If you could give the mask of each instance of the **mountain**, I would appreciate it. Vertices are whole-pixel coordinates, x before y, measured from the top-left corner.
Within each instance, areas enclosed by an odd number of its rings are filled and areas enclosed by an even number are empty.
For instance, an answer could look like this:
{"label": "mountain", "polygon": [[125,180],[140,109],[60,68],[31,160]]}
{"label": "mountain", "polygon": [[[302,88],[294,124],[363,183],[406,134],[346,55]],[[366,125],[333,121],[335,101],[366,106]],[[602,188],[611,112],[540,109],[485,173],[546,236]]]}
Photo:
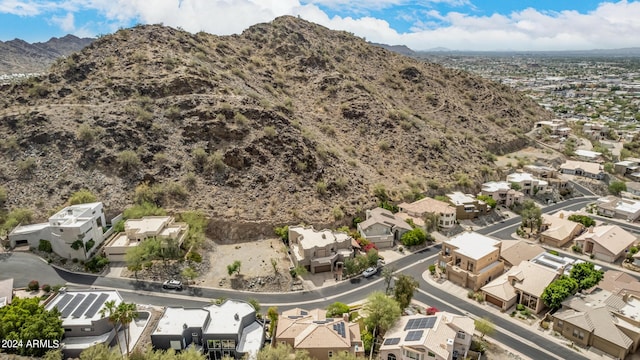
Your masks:
{"label": "mountain", "polygon": [[139,26],[102,37],[79,52],[57,61],[45,75],[0,88],[0,179],[8,194],[8,207],[29,207],[44,212],[63,203],[73,191],[86,187],[101,198],[108,209],[118,210],[135,201],[150,200],[170,209],[200,209],[220,223],[218,229],[231,237],[256,233],[270,228],[253,222],[274,224],[306,222],[317,226],[347,221],[376,204],[375,194],[388,196],[391,201],[410,200],[424,191],[432,194],[459,189],[476,192],[474,182],[497,177],[490,156],[523,147],[533,122],[553,117],[528,97],[508,87],[464,72],[402,56],[372,45],[352,35],[287,16],[248,28],[241,35],[217,36],[202,32],[194,34],[158,25]]}
{"label": "mountain", "polygon": [[29,73],[39,73],[44,71],[59,57],[68,55],[83,48],[91,43],[95,39],[87,38],[81,38],[71,35],[67,35],[61,38],[54,37],[43,43],[40,42],[31,44],[19,39],[4,42],[0,41],[0,74]]}
{"label": "mountain", "polygon": [[372,41],[371,45],[378,46],[386,49],[390,51],[395,52],[402,55],[410,56],[414,56],[416,53],[411,49],[405,45],[390,45],[386,44],[374,43]]}

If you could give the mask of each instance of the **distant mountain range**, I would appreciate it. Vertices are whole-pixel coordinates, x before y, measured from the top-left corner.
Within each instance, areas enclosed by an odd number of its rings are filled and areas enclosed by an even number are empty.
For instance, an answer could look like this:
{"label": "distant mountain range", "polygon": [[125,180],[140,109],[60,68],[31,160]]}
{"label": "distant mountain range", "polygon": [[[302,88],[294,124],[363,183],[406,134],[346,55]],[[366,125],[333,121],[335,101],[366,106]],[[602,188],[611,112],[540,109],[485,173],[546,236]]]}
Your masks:
{"label": "distant mountain range", "polygon": [[515,55],[538,56],[543,56],[548,57],[552,56],[561,57],[640,57],[640,47],[635,47],[615,49],[571,50],[545,51],[511,51],[507,50],[501,51],[477,51],[453,50],[441,47],[436,48],[414,52],[415,56],[439,54],[440,55],[453,55],[476,56],[511,56]]}
{"label": "distant mountain range", "polygon": [[73,35],[67,35],[60,38],[53,37],[46,42],[28,43],[19,39],[4,42],[0,41],[0,74],[29,73],[34,73],[43,72],[58,58],[80,50],[95,40],[91,38],[79,38]]}

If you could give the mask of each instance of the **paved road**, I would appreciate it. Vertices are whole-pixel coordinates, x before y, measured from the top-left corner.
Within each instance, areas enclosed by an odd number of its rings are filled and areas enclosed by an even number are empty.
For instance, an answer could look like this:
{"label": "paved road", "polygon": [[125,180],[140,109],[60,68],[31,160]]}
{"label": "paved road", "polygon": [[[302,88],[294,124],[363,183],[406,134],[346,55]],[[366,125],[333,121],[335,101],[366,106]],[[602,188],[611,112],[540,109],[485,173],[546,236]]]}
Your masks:
{"label": "paved road", "polygon": [[29,253],[19,252],[0,252],[0,279],[14,278],[14,287],[26,287],[30,280],[38,280],[40,284],[48,284],[52,285],[59,284],[64,284],[65,280],[54,271],[53,268],[41,259]]}

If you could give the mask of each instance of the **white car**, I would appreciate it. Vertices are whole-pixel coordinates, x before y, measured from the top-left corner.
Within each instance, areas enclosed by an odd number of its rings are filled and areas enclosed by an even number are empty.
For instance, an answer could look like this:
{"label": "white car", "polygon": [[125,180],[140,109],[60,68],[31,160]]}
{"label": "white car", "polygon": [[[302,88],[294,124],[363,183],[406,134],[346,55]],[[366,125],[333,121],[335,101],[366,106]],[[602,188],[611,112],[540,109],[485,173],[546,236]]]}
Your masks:
{"label": "white car", "polygon": [[378,269],[375,267],[370,267],[366,269],[362,273],[364,277],[367,278],[375,274],[376,274]]}
{"label": "white car", "polygon": [[162,284],[163,289],[170,289],[181,290],[183,289],[182,282],[178,280],[167,280]]}

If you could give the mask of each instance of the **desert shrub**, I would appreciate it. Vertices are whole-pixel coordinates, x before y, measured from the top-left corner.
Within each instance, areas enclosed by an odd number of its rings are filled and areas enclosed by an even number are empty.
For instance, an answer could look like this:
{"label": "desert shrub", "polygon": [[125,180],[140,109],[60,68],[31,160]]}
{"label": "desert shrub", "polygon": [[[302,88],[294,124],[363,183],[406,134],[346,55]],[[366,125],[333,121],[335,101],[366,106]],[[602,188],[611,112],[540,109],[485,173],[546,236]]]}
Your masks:
{"label": "desert shrub", "polygon": [[42,290],[47,293],[49,293],[51,291],[52,287],[48,284],[44,284],[43,286],[42,284]]}
{"label": "desert shrub", "polygon": [[7,196],[7,192],[5,188],[1,186],[0,187],[0,207],[4,206],[5,202],[6,204]]}
{"label": "desert shrub", "polygon": [[321,195],[325,195],[327,191],[327,186],[325,182],[323,181],[318,181],[316,184],[316,192]]}
{"label": "desert shrub", "polygon": [[138,156],[134,151],[130,150],[125,150],[120,152],[117,156],[116,161],[122,170],[127,172],[136,170],[141,164],[140,160]]}
{"label": "desert shrub", "polygon": [[17,163],[17,167],[19,172],[24,175],[29,175],[33,174],[33,173],[37,167],[37,164],[35,159],[30,157],[26,159],[18,161]]}
{"label": "desert shrub", "polygon": [[516,306],[516,310],[519,311],[521,311],[525,309],[524,305],[522,304],[517,304]]}
{"label": "desert shrub", "polygon": [[39,282],[36,280],[31,280],[28,284],[27,289],[31,291],[35,291],[39,290],[40,286],[39,287]]}
{"label": "desert shrub", "polygon": [[432,276],[433,275],[434,275],[436,271],[436,266],[435,264],[431,264],[428,268]]}
{"label": "desert shrub", "polygon": [[41,251],[49,253],[53,252],[52,251],[52,247],[51,244],[48,240],[44,240],[42,239],[39,241],[38,250]]}
{"label": "desert shrub", "polygon": [[82,189],[78,191],[77,191],[70,196],[69,200],[69,204],[72,205],[89,203],[96,202],[97,198],[92,192],[87,189]]}
{"label": "desert shrub", "polygon": [[187,255],[187,260],[198,263],[201,263],[202,261],[202,257],[198,252],[192,251]]}
{"label": "desert shrub", "polygon": [[264,135],[267,137],[271,138],[276,136],[276,131],[274,127],[272,126],[267,126],[263,128]]}
{"label": "desert shrub", "polygon": [[89,271],[94,273],[99,272],[107,265],[110,263],[109,259],[100,255],[97,255],[85,263],[85,269]]}

